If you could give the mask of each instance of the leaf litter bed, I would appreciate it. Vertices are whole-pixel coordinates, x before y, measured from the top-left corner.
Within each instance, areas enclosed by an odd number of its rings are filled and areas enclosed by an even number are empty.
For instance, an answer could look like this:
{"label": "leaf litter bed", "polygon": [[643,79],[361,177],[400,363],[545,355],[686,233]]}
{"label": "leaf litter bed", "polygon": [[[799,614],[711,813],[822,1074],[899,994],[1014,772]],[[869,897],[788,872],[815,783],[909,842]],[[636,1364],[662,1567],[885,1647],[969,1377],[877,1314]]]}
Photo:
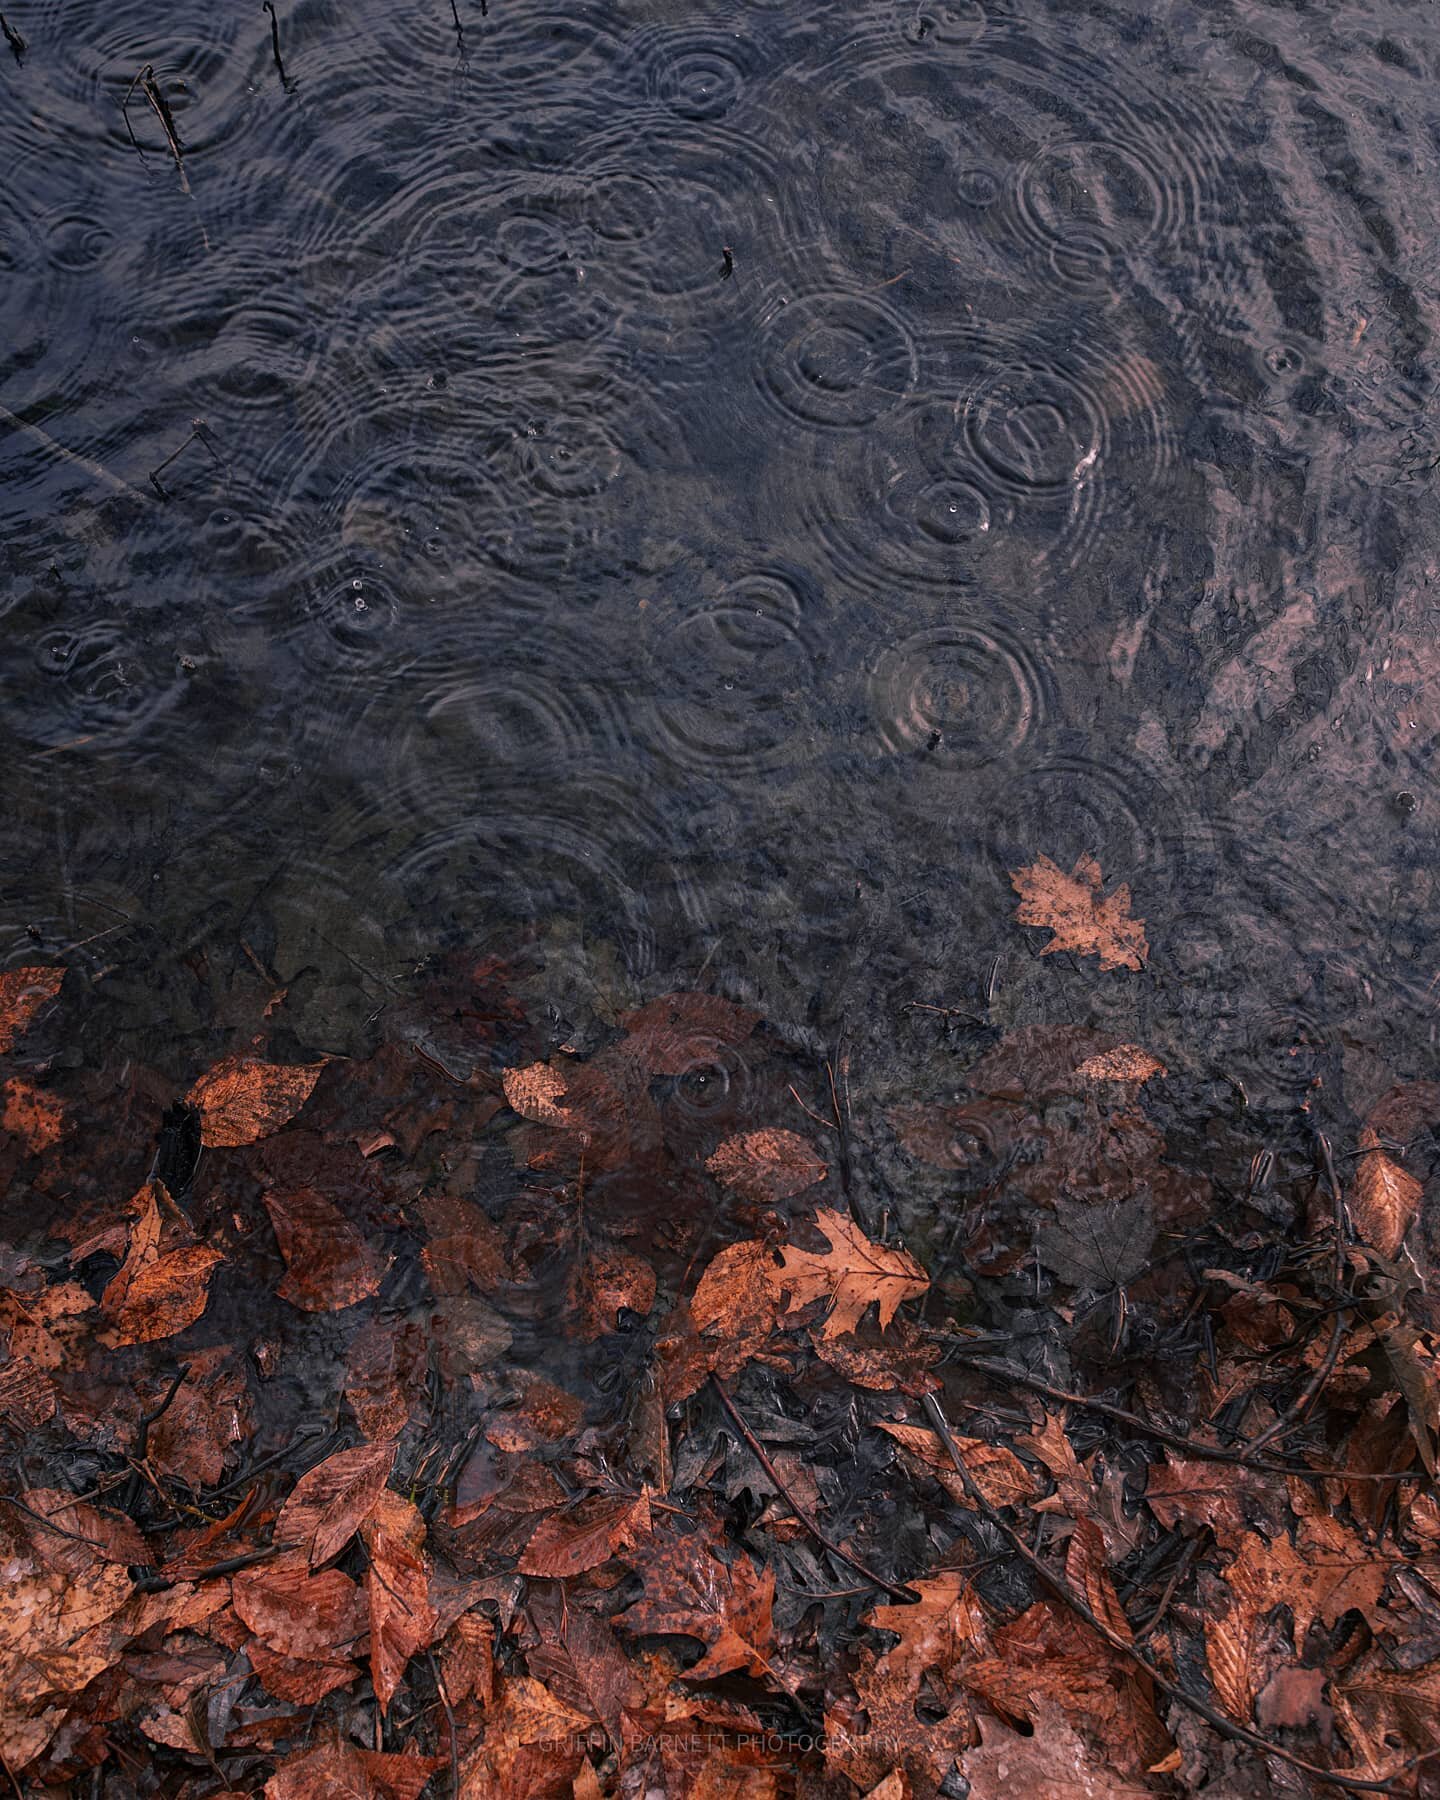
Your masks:
{"label": "leaf litter bed", "polygon": [[[0,975],[6,1228],[0,1238],[1,1792],[93,1800],[671,1796],[723,1800],[1305,1795],[1440,1792],[1440,1513],[1434,1491],[1437,1385],[1424,1192],[1440,1086],[1394,1085],[1338,1136],[1318,1083],[1299,1102],[1296,1155],[1256,1148],[1243,1179],[1194,1172],[1167,1139],[1164,1065],[1144,1047],[1071,1022],[979,1029],[952,1092],[873,1115],[842,1045],[830,1055],[715,992],[663,994],[575,1043],[528,1015],[523,949],[515,960],[439,964],[395,1007],[368,1061],[309,1054],[286,1030],[278,980],[251,1041],[227,1047],[181,1094],[155,1071],[86,1069],[68,1052],[86,996],[52,967]],[[1144,928],[1090,862],[1068,877],[1045,857],[1016,875],[1020,925],[1050,927],[1049,951],[1097,956],[1110,981],[1144,966]],[[938,1219],[909,1230],[863,1174],[883,1151],[945,1197]]]}

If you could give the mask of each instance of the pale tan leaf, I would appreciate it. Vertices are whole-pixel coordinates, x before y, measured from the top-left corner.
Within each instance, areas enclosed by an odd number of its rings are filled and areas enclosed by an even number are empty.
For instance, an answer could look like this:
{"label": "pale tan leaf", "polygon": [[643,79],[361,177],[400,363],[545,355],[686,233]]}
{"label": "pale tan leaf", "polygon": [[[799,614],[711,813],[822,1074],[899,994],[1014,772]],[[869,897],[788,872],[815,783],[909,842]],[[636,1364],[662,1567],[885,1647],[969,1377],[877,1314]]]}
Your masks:
{"label": "pale tan leaf", "polygon": [[1050,928],[1053,937],[1042,949],[1042,955],[1066,950],[1099,955],[1101,970],[1142,969],[1149,950],[1142,921],[1130,917],[1131,896],[1128,885],[1122,883],[1107,897],[1102,897],[1103,878],[1098,862],[1088,854],[1080,856],[1069,876],[1044,854],[1032,864],[1011,872],[1011,882],[1021,901],[1017,914],[1018,923]]}
{"label": "pale tan leaf", "polygon": [[821,1299],[831,1304],[821,1331],[827,1337],[854,1330],[871,1303],[878,1304],[880,1329],[888,1325],[900,1303],[924,1293],[930,1284],[923,1268],[907,1251],[877,1245],[870,1241],[853,1221],[829,1208],[818,1208],[815,1222],[832,1247],[821,1254],[786,1246],[780,1268],[767,1270],[767,1278],[777,1296],[788,1293],[791,1313]]}

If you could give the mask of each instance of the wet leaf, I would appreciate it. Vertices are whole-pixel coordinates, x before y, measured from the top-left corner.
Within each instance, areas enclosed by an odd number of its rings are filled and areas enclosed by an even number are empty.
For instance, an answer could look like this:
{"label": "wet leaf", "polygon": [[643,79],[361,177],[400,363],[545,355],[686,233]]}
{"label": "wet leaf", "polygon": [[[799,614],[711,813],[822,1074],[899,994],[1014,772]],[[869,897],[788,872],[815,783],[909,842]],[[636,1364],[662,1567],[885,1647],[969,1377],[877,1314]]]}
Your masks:
{"label": "wet leaf", "polygon": [[747,1199],[760,1205],[775,1204],[794,1197],[826,1178],[827,1167],[807,1141],[792,1130],[766,1129],[730,1137],[706,1161],[706,1167],[723,1186],[733,1189]]}
{"label": "wet leaf", "polygon": [[642,1554],[625,1558],[644,1580],[644,1596],[619,1617],[630,1632],[681,1635],[698,1639],[707,1647],[704,1657],[685,1672],[687,1679],[709,1679],[738,1669],[757,1677],[767,1672],[775,1638],[771,1613],[776,1585],[773,1570],[759,1571],[742,1551],[727,1565],[706,1539],[672,1533],[649,1544]]}
{"label": "wet leaf", "polygon": [[541,1520],[517,1565],[528,1575],[552,1578],[571,1578],[606,1561],[623,1550],[632,1546],[651,1529],[648,1495],[594,1496],[581,1501],[573,1508]]}
{"label": "wet leaf", "polygon": [[1053,1702],[1040,1697],[1035,1701],[1032,1734],[1025,1737],[997,1720],[980,1720],[981,1746],[964,1752],[959,1762],[970,1785],[970,1800],[1020,1800],[1026,1796],[1045,1796],[1047,1800],[1147,1800],[1153,1790],[1121,1777],[1103,1763]]}
{"label": "wet leaf", "polygon": [[590,1723],[584,1715],[564,1703],[532,1676],[511,1676],[502,1684],[498,1704],[487,1713],[485,1739],[463,1765],[459,1800],[531,1800],[531,1796],[559,1794],[558,1780],[571,1776],[583,1758],[582,1742]]}
{"label": "wet leaf", "polygon": [[1142,921],[1130,917],[1130,887],[1122,883],[1107,897],[1102,896],[1103,880],[1099,864],[1091,855],[1081,855],[1069,876],[1048,857],[1042,855],[1031,865],[1011,872],[1011,882],[1022,899],[1016,916],[1020,924],[1047,927],[1053,934],[1041,954],[1070,950],[1081,955],[1098,954],[1101,970],[1142,969],[1149,950]]}
{"label": "wet leaf", "polygon": [[760,1020],[759,1013],[711,994],[678,992],[653,1001],[622,1018],[621,1023],[630,1035],[627,1046],[652,1075],[682,1076],[697,1065],[714,1061],[716,1051],[738,1045],[750,1037]]}
{"label": "wet leaf", "polygon": [[1042,1262],[1065,1284],[1079,1288],[1101,1289],[1124,1286],[1138,1276],[1148,1262],[1155,1237],[1153,1206],[1147,1194],[1138,1194],[1128,1199],[1087,1207],[1078,1205],[1067,1207],[1060,1218],[1040,1232],[1036,1249]]}
{"label": "wet leaf", "polygon": [[[955,1441],[968,1470],[986,1499],[996,1507],[1010,1506],[1033,1496],[1037,1488],[1033,1477],[1016,1456],[1005,1447],[955,1434]],[[876,1425],[900,1444],[915,1467],[938,1480],[955,1503],[969,1507],[974,1505],[948,1451],[935,1432],[927,1428],[878,1420]]]}
{"label": "wet leaf", "polygon": [[411,1657],[431,1642],[438,1620],[429,1600],[429,1579],[424,1547],[427,1527],[415,1504],[386,1489],[379,1496],[361,1528],[369,1559],[364,1583],[369,1616],[371,1679],[382,1714],[387,1710]]}
{"label": "wet leaf", "polygon": [[0,1119],[0,1127],[20,1141],[30,1155],[38,1155],[54,1146],[63,1135],[65,1126],[63,1105],[57,1097],[29,1081],[16,1077],[3,1085],[4,1104]]}
{"label": "wet leaf", "polygon": [[37,966],[14,969],[0,973],[0,1054],[7,1054],[41,1009],[58,995],[66,972],[63,968]]}
{"label": "wet leaf", "polygon": [[326,1459],[302,1475],[282,1508],[275,1524],[275,1540],[303,1549],[313,1570],[341,1553],[376,1506],[394,1465],[394,1446],[383,1444],[346,1449]]}
{"label": "wet leaf", "polygon": [[583,1244],[570,1287],[570,1296],[579,1324],[582,1341],[591,1342],[614,1331],[622,1308],[646,1316],[654,1305],[657,1289],[656,1271],[646,1259],[616,1245]]}
{"label": "wet leaf", "polygon": [[1393,1259],[1399,1251],[1415,1215],[1423,1191],[1422,1184],[1382,1152],[1376,1132],[1367,1125],[1360,1130],[1355,1188],[1350,1201],[1350,1211],[1359,1237],[1387,1259]]}
{"label": "wet leaf", "polygon": [[208,1285],[215,1266],[223,1260],[220,1252],[203,1245],[190,1245],[171,1252],[142,1267],[128,1283],[123,1300],[114,1315],[115,1342],[121,1345],[147,1343],[175,1335],[196,1321],[205,1311],[209,1296]]}
{"label": "wet leaf", "polygon": [[216,1148],[249,1145],[278,1131],[294,1117],[305,1104],[327,1062],[302,1065],[278,1065],[239,1056],[225,1057],[197,1080],[185,1098],[201,1112],[203,1144]]}
{"label": "wet leaf", "polygon": [[571,1123],[563,1103],[567,1087],[565,1076],[545,1062],[504,1070],[502,1083],[506,1099],[513,1110],[523,1117],[542,1124],[564,1126]]}
{"label": "wet leaf", "polygon": [[920,1597],[919,1604],[883,1604],[874,1606],[864,1617],[867,1624],[896,1634],[900,1642],[884,1659],[891,1670],[902,1670],[917,1689],[920,1678],[931,1669],[944,1673],[953,1667],[966,1647],[984,1642],[986,1634],[984,1613],[975,1594],[973,1576],[964,1569],[952,1569],[909,1584]]}
{"label": "wet leaf", "polygon": [[367,1628],[359,1590],[350,1578],[334,1567],[312,1574],[305,1559],[271,1561],[239,1572],[232,1583],[232,1598],[236,1613],[250,1630],[281,1655],[303,1661],[342,1661]]}
{"label": "wet leaf", "polygon": [[780,1298],[771,1280],[777,1269],[768,1247],[758,1240],[745,1240],[721,1250],[702,1274],[691,1303],[691,1317],[697,1329],[704,1332],[715,1330],[734,1340],[766,1337],[775,1327]]}
{"label": "wet leaf", "polygon": [[266,1192],[264,1198],[288,1272],[275,1291],[300,1309],[313,1312],[336,1311],[377,1295],[386,1265],[332,1203],[310,1188],[301,1188],[288,1193]]}
{"label": "wet leaf", "polygon": [[412,1321],[400,1325],[378,1318],[364,1324],[351,1341],[344,1387],[345,1397],[365,1438],[372,1443],[388,1443],[399,1437],[424,1395],[427,1350],[420,1328]]}
{"label": "wet leaf", "polygon": [[830,1306],[821,1328],[827,1338],[855,1329],[871,1303],[877,1304],[880,1329],[887,1327],[900,1303],[924,1293],[930,1284],[924,1270],[907,1251],[873,1244],[851,1220],[831,1209],[819,1208],[814,1222],[831,1245],[821,1254],[786,1246],[781,1268],[768,1270],[768,1280],[777,1296],[788,1295],[791,1313],[820,1300]]}
{"label": "wet leaf", "polygon": [[1165,1065],[1141,1047],[1133,1044],[1123,1044],[1088,1057],[1077,1066],[1076,1074],[1092,1081],[1113,1081],[1140,1085],[1155,1077],[1164,1077],[1167,1072]]}

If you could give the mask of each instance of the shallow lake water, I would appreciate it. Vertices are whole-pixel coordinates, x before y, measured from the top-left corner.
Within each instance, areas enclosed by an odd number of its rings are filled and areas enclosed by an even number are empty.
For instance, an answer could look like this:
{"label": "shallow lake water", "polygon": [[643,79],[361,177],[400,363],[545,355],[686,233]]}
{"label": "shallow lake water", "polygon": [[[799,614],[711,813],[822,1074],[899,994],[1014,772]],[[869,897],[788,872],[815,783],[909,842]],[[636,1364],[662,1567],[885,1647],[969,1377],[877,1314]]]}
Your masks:
{"label": "shallow lake water", "polygon": [[[1142,1042],[1191,1079],[1190,1101],[1280,1128],[1317,1077],[1349,1109],[1432,1064],[1440,980],[1435,914],[1438,421],[1432,364],[1440,254],[1440,19],[1427,4],[575,4],[308,0],[266,11],[194,0],[14,0],[0,75],[0,660],[7,801],[0,948],[7,962],[63,960],[92,983],[87,1057],[136,1058],[186,1082],[231,1041],[256,964],[291,984],[284,1026],[292,1052],[360,1053],[429,957],[530,944],[556,1043],[594,1041],[622,1009],[679,986],[727,992],[824,1054],[848,1033],[858,1086],[883,1103],[943,1096],[954,1058],[1012,1024],[1074,1021]],[[1016,923],[1012,868],[1089,853],[1131,892],[1152,952],[1138,976],[1050,956]]]}

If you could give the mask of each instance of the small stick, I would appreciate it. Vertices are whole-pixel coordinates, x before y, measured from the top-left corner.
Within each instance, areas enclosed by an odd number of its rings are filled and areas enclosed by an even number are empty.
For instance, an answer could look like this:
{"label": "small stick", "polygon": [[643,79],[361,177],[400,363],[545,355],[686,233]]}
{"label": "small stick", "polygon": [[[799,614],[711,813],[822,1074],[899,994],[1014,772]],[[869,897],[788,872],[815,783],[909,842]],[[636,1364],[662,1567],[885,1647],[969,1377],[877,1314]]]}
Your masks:
{"label": "small stick", "polygon": [[191,433],[178,448],[149,474],[149,478],[160,498],[167,501],[170,497],[158,479],[161,473],[175,462],[194,441],[202,442],[218,465],[223,467],[211,441],[209,433],[203,421],[197,419],[192,421]]}
{"label": "small stick", "polygon": [[427,1653],[430,1668],[447,1720],[451,1783],[451,1800],[459,1800],[460,1790],[460,1776],[456,1724],[452,1705],[432,1651]]}
{"label": "small stick", "polygon": [[826,1550],[874,1584],[903,1602],[916,1603],[920,1598],[910,1588],[891,1582],[828,1538],[808,1510],[798,1501],[773,1465],[763,1447],[740,1415],[720,1378],[712,1372],[710,1379],[725,1410],[765,1472],[800,1520]]}
{"label": "small stick", "polygon": [[13,28],[4,14],[0,11],[0,28],[18,64],[22,62],[24,54],[28,46],[23,36]]}
{"label": "small stick", "polygon": [[462,55],[464,50],[464,37],[463,28],[458,11],[457,0],[450,0],[453,20],[459,48]]}
{"label": "small stick", "polygon": [[722,256],[723,260],[720,275],[720,280],[727,280],[733,276],[735,265],[733,249],[729,246],[722,246]]}
{"label": "small stick", "polygon": [[[1042,1583],[1096,1632],[1111,1648],[1131,1661],[1162,1693],[1193,1712],[1222,1735],[1265,1756],[1273,1756],[1317,1780],[1352,1792],[1394,1794],[1393,1777],[1376,1781],[1363,1780],[1311,1764],[1255,1732],[1231,1720],[1172,1681],[1138,1649],[1100,1618],[1069,1584],[1039,1557],[982,1493],[966,1465],[935,1395],[926,1393],[923,1404],[959,1475],[970,1501],[1001,1534]],[[1411,1759],[1395,1771],[1396,1776],[1415,1766],[1420,1759]]]}
{"label": "small stick", "polygon": [[270,14],[273,59],[283,86],[287,94],[292,88],[282,60],[276,11],[272,0],[262,0],[263,9]]}

